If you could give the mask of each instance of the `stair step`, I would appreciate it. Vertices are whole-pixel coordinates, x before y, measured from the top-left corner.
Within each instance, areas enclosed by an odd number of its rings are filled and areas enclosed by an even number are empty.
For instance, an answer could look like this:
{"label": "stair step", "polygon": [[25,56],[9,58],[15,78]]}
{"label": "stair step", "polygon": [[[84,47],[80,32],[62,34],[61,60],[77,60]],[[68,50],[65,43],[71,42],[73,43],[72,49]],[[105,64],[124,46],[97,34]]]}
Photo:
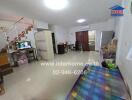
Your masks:
{"label": "stair step", "polygon": [[1,71],[2,70],[6,69],[10,67],[10,64],[6,64],[1,66],[0,67]]}
{"label": "stair step", "polygon": [[5,69],[1,71],[2,73],[2,75],[6,75],[12,73],[13,71],[13,69],[12,68],[9,68]]}

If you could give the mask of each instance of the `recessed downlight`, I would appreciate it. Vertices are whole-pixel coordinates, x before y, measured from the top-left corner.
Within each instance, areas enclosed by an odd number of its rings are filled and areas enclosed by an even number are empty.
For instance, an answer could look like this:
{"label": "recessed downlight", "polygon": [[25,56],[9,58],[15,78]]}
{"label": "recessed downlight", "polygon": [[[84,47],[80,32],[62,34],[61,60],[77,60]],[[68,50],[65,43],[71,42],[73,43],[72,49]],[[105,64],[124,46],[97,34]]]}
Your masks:
{"label": "recessed downlight", "polygon": [[44,0],[44,2],[45,6],[49,8],[49,9],[56,10],[61,10],[65,8],[68,4],[68,0]]}
{"label": "recessed downlight", "polygon": [[79,19],[78,18],[77,23],[83,23],[87,20],[85,19]]}

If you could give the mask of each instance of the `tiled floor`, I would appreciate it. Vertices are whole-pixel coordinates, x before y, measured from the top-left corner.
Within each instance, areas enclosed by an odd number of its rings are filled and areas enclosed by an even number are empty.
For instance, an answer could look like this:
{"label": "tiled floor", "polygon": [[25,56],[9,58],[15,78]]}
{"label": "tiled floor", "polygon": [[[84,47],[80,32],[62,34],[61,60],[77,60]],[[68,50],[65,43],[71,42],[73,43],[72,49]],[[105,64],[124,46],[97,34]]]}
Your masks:
{"label": "tiled floor", "polygon": [[[62,70],[66,71],[73,70],[71,71],[77,70],[81,70],[85,67],[83,66],[77,65],[79,66],[73,66],[67,65],[69,66],[64,65],[60,66],[56,65],[57,66],[45,66],[40,64],[45,63],[46,63],[46,61],[38,61],[40,62],[36,62],[29,64],[20,66],[20,67],[14,69],[14,73],[11,74],[5,77],[5,87],[6,91],[5,95],[1,96],[0,95],[0,100],[65,100],[65,98],[70,90],[77,79],[79,75],[80,74],[75,75],[75,73],[69,74],[61,74],[55,75],[53,72],[53,70]],[[95,52],[69,52],[69,53],[62,55],[56,55],[54,60],[48,62],[57,62],[74,63],[72,62],[76,63],[80,62],[83,63],[94,62],[98,62],[99,60],[99,53]]]}

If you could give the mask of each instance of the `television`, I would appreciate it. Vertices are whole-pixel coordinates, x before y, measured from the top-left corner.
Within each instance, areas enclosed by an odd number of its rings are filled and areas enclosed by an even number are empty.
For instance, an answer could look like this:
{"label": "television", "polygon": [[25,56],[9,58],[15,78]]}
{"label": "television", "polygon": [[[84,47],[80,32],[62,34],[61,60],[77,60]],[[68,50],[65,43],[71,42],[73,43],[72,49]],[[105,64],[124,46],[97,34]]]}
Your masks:
{"label": "television", "polygon": [[30,41],[22,41],[20,42],[16,42],[16,45],[17,49],[23,49],[32,48],[31,43]]}

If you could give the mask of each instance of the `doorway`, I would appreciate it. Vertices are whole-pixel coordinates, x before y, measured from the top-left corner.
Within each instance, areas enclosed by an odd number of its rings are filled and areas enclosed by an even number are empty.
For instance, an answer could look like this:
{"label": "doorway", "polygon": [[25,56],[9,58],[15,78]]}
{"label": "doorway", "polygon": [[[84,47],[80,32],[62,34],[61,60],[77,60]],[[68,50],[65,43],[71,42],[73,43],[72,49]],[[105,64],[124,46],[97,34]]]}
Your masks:
{"label": "doorway", "polygon": [[52,39],[53,47],[54,55],[56,52],[56,46],[55,35],[56,34],[52,33]]}
{"label": "doorway", "polygon": [[92,30],[94,31],[90,31],[88,32],[89,38],[89,45],[90,51],[95,51],[95,43],[96,35],[96,31]]}
{"label": "doorway", "polygon": [[[96,35],[96,31],[79,31],[81,32],[76,32],[76,43],[77,43],[81,44],[76,46],[82,46],[81,47],[84,52],[85,51],[95,51],[95,41]],[[78,48],[79,48],[80,47],[78,47]]]}
{"label": "doorway", "polygon": [[109,43],[110,43],[114,36],[114,32],[112,31],[102,31],[101,34],[101,44],[100,42],[101,48],[108,44]]}

